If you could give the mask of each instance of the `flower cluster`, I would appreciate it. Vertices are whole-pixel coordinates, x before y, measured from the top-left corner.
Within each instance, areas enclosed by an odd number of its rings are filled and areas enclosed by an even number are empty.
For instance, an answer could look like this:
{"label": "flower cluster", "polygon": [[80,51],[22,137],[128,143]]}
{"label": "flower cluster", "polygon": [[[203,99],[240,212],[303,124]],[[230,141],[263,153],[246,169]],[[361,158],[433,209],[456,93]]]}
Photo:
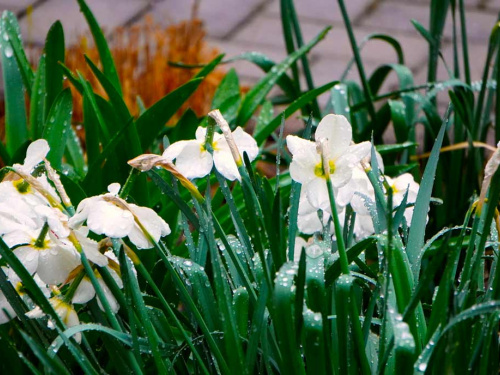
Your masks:
{"label": "flower cluster", "polygon": [[[120,269],[113,252],[108,249],[108,241],[97,242],[89,236],[90,232],[107,237],[119,239],[127,237],[139,249],[152,247],[161,237],[170,233],[169,225],[151,209],[130,204],[118,197],[120,184],[110,184],[109,193],[84,199],[78,206],[75,214],[71,216],[71,203],[57,174],[45,158],[50,148],[45,140],[37,140],[28,147],[24,164],[15,164],[0,184],[0,237],[49,297],[54,309],[68,326],[79,324],[79,318],[72,304],[83,304],[91,300],[96,293],[82,265],[81,256],[83,252],[94,269],[99,284],[105,295],[112,310],[116,312],[119,307],[115,298],[100,276],[98,268],[106,268],[119,287],[123,286],[120,275]],[[15,317],[15,313],[3,294],[0,292],[0,325]],[[28,299],[22,292],[22,283],[17,274],[10,267],[1,267],[11,283],[22,297]],[[38,306],[26,315],[34,318],[42,316],[43,312]],[[100,299],[97,303],[102,307]]]}
{"label": "flower cluster", "polygon": [[[346,208],[349,204],[356,215],[354,225],[354,234],[357,240],[373,234],[374,230],[371,214],[369,209],[375,199],[374,189],[368,178],[365,170],[368,166],[371,152],[371,143],[365,142],[354,144],[352,140],[352,127],[344,116],[331,114],[322,119],[315,132],[315,142],[307,140],[291,135],[287,136],[287,146],[293,157],[290,167],[290,174],[292,179],[302,184],[301,194],[299,202],[298,227],[301,233],[310,234],[326,230],[333,234],[333,227],[331,221],[332,210],[326,181],[331,180],[335,199],[336,209],[341,223],[344,222]],[[394,207],[399,206],[407,194],[407,205],[415,202],[419,187],[410,174],[406,173],[394,179],[384,176],[386,182],[392,189]],[[414,207],[407,207],[404,212],[405,220],[410,223]],[[377,154],[379,168],[383,170],[382,158]],[[329,176],[324,172],[328,170]]]}

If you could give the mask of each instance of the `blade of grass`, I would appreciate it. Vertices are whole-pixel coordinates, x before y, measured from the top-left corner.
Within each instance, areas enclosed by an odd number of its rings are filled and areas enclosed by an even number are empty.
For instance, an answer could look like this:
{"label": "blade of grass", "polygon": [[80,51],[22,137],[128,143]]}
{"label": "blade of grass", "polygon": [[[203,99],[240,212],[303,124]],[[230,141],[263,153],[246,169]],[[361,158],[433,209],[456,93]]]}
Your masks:
{"label": "blade of grass", "polygon": [[[17,60],[14,56],[14,52],[9,40],[4,37],[0,38],[1,60],[2,64],[5,113],[5,134],[6,148],[8,153],[12,157],[18,148],[26,142],[28,134],[22,76]],[[4,13],[0,21],[0,35],[7,35],[7,25],[9,22],[8,13]]]}
{"label": "blade of grass", "polygon": [[254,138],[260,146],[272,132],[276,130],[279,126],[283,117],[287,118],[298,110],[303,108],[307,103],[310,103],[311,99],[317,97],[331,88],[339,82],[335,81],[331,82],[307,92],[301,96],[288,106],[282,113],[278,115],[270,122],[268,124],[263,126],[254,133]]}
{"label": "blade of grass", "polygon": [[414,279],[418,281],[420,270],[420,263],[417,262],[419,255],[424,243],[426,221],[431,196],[440,152],[439,153],[448,124],[448,114],[444,120],[433,147],[426,167],[423,176],[417,197],[411,223],[406,251],[413,273]]}
{"label": "blade of grass", "polygon": [[119,78],[112,55],[103,33],[95,17],[84,0],[77,0],[80,7],[80,10],[83,14],[88,24],[94,40],[95,45],[98,51],[103,68],[104,74],[111,82],[114,86],[118,93],[122,94],[122,92]]}
{"label": "blade of grass", "polygon": [[237,119],[237,123],[243,126],[246,124],[260,104],[264,101],[266,96],[281,76],[283,76],[290,66],[302,56],[307,53],[320,41],[324,38],[330,29],[329,26],[322,31],[306,45],[294,52],[277,65],[264,77],[248,92],[243,100]]}
{"label": "blade of grass", "polygon": [[52,107],[63,88],[63,73],[58,62],[64,63],[65,53],[65,44],[63,28],[60,21],[56,21],[51,27],[47,35],[44,49],[45,59],[45,93],[44,120],[47,121],[50,117]]}
{"label": "blade of grass", "polygon": [[50,147],[50,150],[47,157],[53,167],[59,170],[61,169],[62,159],[66,145],[69,129],[71,126],[73,103],[71,92],[69,88],[67,88],[60,92],[53,102],[52,107],[49,112],[47,118],[42,134],[44,139],[46,139]]}

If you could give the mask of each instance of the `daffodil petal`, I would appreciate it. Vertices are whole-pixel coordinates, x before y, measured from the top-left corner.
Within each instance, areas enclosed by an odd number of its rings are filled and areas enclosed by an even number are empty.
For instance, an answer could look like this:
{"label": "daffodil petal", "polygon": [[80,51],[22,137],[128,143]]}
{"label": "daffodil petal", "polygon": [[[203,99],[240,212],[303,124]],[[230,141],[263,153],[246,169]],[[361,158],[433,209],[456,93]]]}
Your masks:
{"label": "daffodil petal", "polygon": [[50,149],[48,142],[44,139],[38,139],[30,144],[27,149],[26,153],[26,157],[24,161],[23,168],[29,173],[45,158],[48,153]]}
{"label": "daffodil petal", "polygon": [[95,295],[95,290],[90,281],[87,277],[84,277],[78,286],[72,299],[72,303],[75,304],[83,304],[91,300]]}
{"label": "daffodil petal", "polygon": [[197,141],[188,141],[187,142],[181,152],[177,156],[175,165],[179,172],[187,178],[191,179],[203,177],[209,174],[213,165],[213,159],[209,152],[204,149]]}
{"label": "daffodil petal", "polygon": [[322,119],[318,125],[315,134],[316,141],[323,139],[328,139],[328,150],[331,158],[335,158],[345,153],[349,147],[352,139],[352,128],[348,121],[344,116],[340,115],[329,114]]}
{"label": "daffodil petal", "polygon": [[246,152],[250,161],[252,161],[257,157],[259,150],[258,146],[254,138],[249,134],[244,131],[241,127],[237,127],[232,133],[235,142],[242,157],[243,157],[243,152]]}
{"label": "daffodil petal", "polygon": [[67,279],[70,272],[80,264],[79,259],[75,252],[72,252],[56,246],[53,248],[40,251],[38,262],[37,273],[42,281],[50,285],[55,285],[63,283]]}
{"label": "daffodil petal", "polygon": [[89,212],[87,219],[87,225],[90,230],[98,234],[104,234],[107,236],[114,238],[122,238],[127,236],[134,223],[133,215],[128,211],[116,206],[109,202],[102,200],[98,200],[92,205],[92,209]]}
{"label": "daffodil petal", "polygon": [[231,153],[227,144],[224,139],[224,142],[220,141],[218,142],[219,147],[218,150],[214,150],[214,163],[216,168],[218,172],[222,175],[228,180],[233,181],[241,178],[235,161]]}
{"label": "daffodil petal", "polygon": [[307,183],[304,188],[305,188],[308,200],[312,207],[316,209],[321,209],[330,212],[330,203],[328,191],[325,179],[321,178],[316,178]]}
{"label": "daffodil petal", "polygon": [[303,139],[296,136],[289,135],[286,139],[288,148],[293,156],[289,169],[292,179],[302,184],[304,184],[319,177],[315,173],[316,167],[321,164],[321,156],[316,151],[315,143]]}
{"label": "daffodil petal", "polygon": [[176,159],[177,157],[183,150],[186,146],[192,144],[196,144],[200,145],[199,143],[193,140],[182,140],[184,141],[179,141],[172,144],[167,147],[164,151],[162,155],[162,157],[171,162],[172,161]]}

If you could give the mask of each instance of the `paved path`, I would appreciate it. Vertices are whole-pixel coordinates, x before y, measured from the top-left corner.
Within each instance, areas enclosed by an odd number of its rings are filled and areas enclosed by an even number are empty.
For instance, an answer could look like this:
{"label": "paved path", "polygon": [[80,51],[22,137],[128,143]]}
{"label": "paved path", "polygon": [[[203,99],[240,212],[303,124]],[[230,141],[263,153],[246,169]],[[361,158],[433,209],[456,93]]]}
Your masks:
{"label": "paved path", "polygon": [[[280,23],[279,0],[200,0],[199,15],[206,23],[209,43],[231,56],[246,51],[260,51],[277,61],[286,56]],[[429,14],[429,0],[347,0],[348,11],[354,25],[358,42],[371,33],[386,33],[398,39],[402,44],[407,65],[413,70],[416,83],[424,82],[426,74],[427,44],[410,23],[412,17],[427,27]],[[339,78],[352,54],[336,0],[294,0],[305,40],[310,39],[326,25],[333,25],[333,29],[325,40],[311,52],[311,63],[315,84],[319,85]],[[42,44],[50,25],[58,18],[62,21],[68,43],[74,42],[79,34],[86,31],[85,20],[79,12],[76,0],[0,0],[0,10],[9,9],[18,14],[24,38],[34,44]],[[190,17],[193,0],[86,0],[101,25],[110,30],[117,26],[133,24],[141,21],[146,14],[152,14],[155,20],[165,25]],[[480,79],[489,35],[500,10],[500,0],[464,0],[468,9],[467,17],[470,47],[472,79]],[[383,42],[375,41],[367,44],[362,53],[368,74],[381,63],[396,62],[396,55],[393,49]],[[253,83],[264,74],[248,62],[239,62],[234,65],[245,83]],[[452,55],[451,36],[451,22],[448,22],[443,45],[443,53],[450,63]],[[440,69],[439,78],[446,79],[446,70]],[[356,71],[352,70],[348,76],[356,80]]]}

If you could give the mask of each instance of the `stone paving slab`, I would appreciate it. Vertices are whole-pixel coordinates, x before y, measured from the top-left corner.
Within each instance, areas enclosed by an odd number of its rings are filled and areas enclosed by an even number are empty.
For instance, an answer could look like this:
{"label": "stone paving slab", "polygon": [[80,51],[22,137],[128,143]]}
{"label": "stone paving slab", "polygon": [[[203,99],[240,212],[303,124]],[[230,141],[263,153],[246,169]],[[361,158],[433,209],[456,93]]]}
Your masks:
{"label": "stone paving slab", "polygon": [[370,28],[379,32],[394,32],[400,34],[404,34],[416,36],[419,35],[410,20],[414,19],[426,27],[428,26],[429,10],[428,6],[422,4],[418,5],[399,2],[386,1],[384,2],[380,2],[370,14],[360,20],[359,25]]}
{"label": "stone paving slab", "polygon": [[9,10],[17,14],[18,13],[25,10],[30,6],[31,6],[37,2],[36,0],[1,0],[0,3],[0,11],[7,10]]}
{"label": "stone paving slab", "polygon": [[[281,61],[286,55],[282,32],[280,14],[280,0],[199,0],[198,16],[204,20],[210,45],[218,48],[230,57],[242,52],[257,51],[264,53],[276,62]],[[417,83],[425,80],[428,45],[411,24],[410,19],[415,19],[428,28],[429,0],[345,0],[358,43],[370,33],[383,33],[393,36],[401,43],[408,66],[412,69]],[[305,42],[309,41],[326,25],[334,26],[326,38],[313,49],[309,56],[314,79],[317,86],[339,78],[352,56],[350,44],[336,0],[294,0]],[[25,40],[41,45],[51,24],[58,18],[62,20],[68,44],[77,41],[77,35],[87,32],[88,28],[75,0],[0,0],[0,9],[10,9],[24,16],[19,20]],[[100,23],[108,33],[115,27],[140,21],[146,13],[151,12],[155,21],[165,25],[190,18],[194,0],[88,0],[89,5]],[[467,8],[466,16],[469,35],[472,77],[477,80],[481,76],[489,34],[500,9],[500,0],[464,0]],[[396,62],[396,55],[392,47],[382,41],[371,41],[362,49],[362,56],[368,75],[380,64]],[[241,61],[227,65],[238,70],[243,84],[253,84],[265,74],[250,62]],[[452,64],[451,25],[448,19],[443,42],[443,52],[448,62]],[[25,16],[26,6],[37,3],[30,17]],[[397,85],[397,81],[391,75],[384,89]],[[446,71],[440,63],[439,78],[446,79]],[[358,80],[355,68],[350,73],[349,78]]]}
{"label": "stone paving slab", "polygon": [[[317,20],[331,24],[332,23],[343,23],[337,0],[295,0],[294,3],[297,15],[300,21],[305,20]],[[349,0],[345,2],[348,14],[351,20],[356,20],[362,15],[363,15],[370,3],[370,1],[364,0]],[[280,1],[273,1],[267,5],[265,12],[273,16],[280,17]]]}
{"label": "stone paving slab", "polygon": [[[46,35],[52,24],[58,19],[62,22],[65,33],[66,44],[70,44],[74,43],[78,40],[78,36],[89,31],[85,18],[80,12],[77,2],[72,0],[48,0],[35,8],[30,18],[24,16],[20,21],[20,25],[25,41],[41,45],[44,43]],[[111,0],[87,0],[87,3],[100,24],[109,32],[115,28],[128,22],[138,14],[147,10],[150,4],[150,0],[120,0],[119,2]]]}
{"label": "stone paving slab", "polygon": [[[265,55],[275,62],[279,62],[285,58],[286,54],[284,49],[273,48],[256,44],[252,44],[248,43],[244,44],[234,41],[220,40],[209,38],[207,41],[212,45],[216,46],[224,53],[226,59],[234,57],[245,52],[252,52],[256,51]],[[227,68],[235,68],[239,75],[241,83],[248,85],[252,84],[262,78],[265,74],[261,69],[251,62],[242,60],[240,61],[236,61],[226,65]]]}
{"label": "stone paving slab", "polygon": [[[324,57],[335,56],[344,58],[350,60],[353,56],[350,42],[346,30],[343,28],[338,27],[331,30],[327,38],[315,47],[314,52]],[[392,35],[401,45],[405,59],[405,64],[414,71],[417,71],[425,60],[428,52],[428,44],[422,37],[402,34],[397,35]],[[395,49],[389,43],[377,39],[373,39],[365,43],[361,51],[361,56],[364,62],[381,63],[395,63],[398,61]],[[375,30],[365,27],[357,27],[354,33],[358,45],[371,34],[373,34]]]}
{"label": "stone paving slab", "polygon": [[[241,25],[248,18],[262,6],[267,0],[214,0],[204,1],[202,0],[199,5],[198,16],[205,21],[208,34],[212,37],[224,39],[230,37]],[[162,0],[153,6],[152,12],[154,19],[161,24],[165,24],[165,22],[176,22],[190,18],[192,11],[192,2],[185,0]]]}

